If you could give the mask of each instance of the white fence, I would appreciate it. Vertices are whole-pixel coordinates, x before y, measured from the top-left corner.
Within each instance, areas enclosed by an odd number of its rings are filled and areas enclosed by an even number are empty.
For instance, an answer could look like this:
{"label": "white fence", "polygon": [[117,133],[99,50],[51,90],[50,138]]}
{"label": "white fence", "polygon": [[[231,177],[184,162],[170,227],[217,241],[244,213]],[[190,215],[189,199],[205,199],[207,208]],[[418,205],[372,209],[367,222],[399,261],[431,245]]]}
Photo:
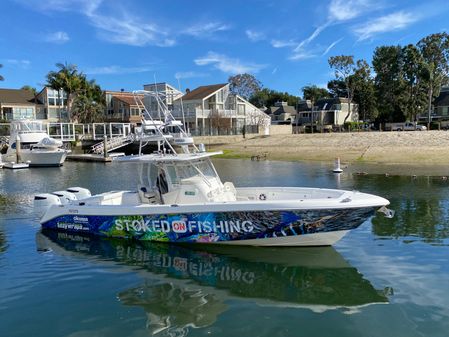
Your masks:
{"label": "white fence", "polygon": [[[43,123],[44,127],[47,131],[50,137],[60,140],[64,142],[87,139],[92,140],[103,140],[105,135],[110,139],[116,137],[127,137],[131,132],[131,127],[130,123],[100,123],[86,124],[64,123]],[[0,123],[0,136],[4,136],[8,137],[10,134],[10,123]]]}

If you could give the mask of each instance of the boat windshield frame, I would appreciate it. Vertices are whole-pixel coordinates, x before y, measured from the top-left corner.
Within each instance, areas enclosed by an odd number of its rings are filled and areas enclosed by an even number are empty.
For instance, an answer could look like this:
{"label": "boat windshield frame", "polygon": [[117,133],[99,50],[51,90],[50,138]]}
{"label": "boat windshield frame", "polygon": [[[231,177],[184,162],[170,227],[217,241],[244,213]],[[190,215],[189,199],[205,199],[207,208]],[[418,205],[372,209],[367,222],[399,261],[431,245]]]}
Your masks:
{"label": "boat windshield frame", "polygon": [[201,178],[208,186],[212,186],[211,180],[221,180],[210,158],[206,157],[191,161],[146,162],[141,163],[139,178],[139,184],[150,187],[157,190],[158,180],[162,176],[168,180],[171,189],[175,189],[181,185],[183,180],[185,180],[197,177]]}
{"label": "boat windshield frame", "polygon": [[44,133],[47,131],[43,129],[43,124],[41,121],[21,120],[15,120],[17,121],[12,121],[11,125],[14,132],[21,133]]}

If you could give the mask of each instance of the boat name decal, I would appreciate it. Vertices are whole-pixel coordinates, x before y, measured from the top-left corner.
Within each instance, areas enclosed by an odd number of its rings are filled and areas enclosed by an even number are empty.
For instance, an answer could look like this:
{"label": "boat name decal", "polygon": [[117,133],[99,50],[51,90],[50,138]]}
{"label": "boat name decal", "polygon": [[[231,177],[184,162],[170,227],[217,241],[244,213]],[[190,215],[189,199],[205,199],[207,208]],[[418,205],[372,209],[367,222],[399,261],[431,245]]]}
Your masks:
{"label": "boat name decal", "polygon": [[85,217],[75,216],[73,219],[74,221],[88,223],[89,221],[87,217]]}
{"label": "boat name decal", "polygon": [[254,226],[252,222],[247,220],[243,221],[238,220],[234,221],[182,221],[178,220],[170,222],[166,220],[129,220],[115,219],[115,228],[118,230],[124,230],[128,231],[132,230],[138,232],[165,232],[184,233],[196,231],[199,233],[211,233],[215,232],[228,233],[238,232],[239,233],[244,232],[249,233],[254,230]]}

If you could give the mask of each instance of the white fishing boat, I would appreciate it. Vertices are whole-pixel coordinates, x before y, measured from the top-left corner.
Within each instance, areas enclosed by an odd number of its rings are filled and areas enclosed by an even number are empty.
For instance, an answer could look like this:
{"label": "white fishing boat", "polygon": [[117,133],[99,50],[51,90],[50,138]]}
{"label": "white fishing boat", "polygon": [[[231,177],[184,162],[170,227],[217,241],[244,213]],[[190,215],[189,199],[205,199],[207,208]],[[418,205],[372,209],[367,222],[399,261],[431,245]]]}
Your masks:
{"label": "white fishing boat", "polygon": [[[184,130],[182,123],[173,123],[174,118],[160,99],[159,103],[163,108],[166,125],[176,125],[179,131],[175,137],[166,137],[162,127],[155,128],[159,134],[157,152],[150,154],[116,158],[115,162],[129,162],[138,164],[140,180],[135,191],[114,191],[93,195],[87,189],[74,187],[48,194],[35,195],[35,205],[42,213],[41,224],[45,228],[77,233],[142,240],[172,242],[207,243],[265,246],[317,246],[332,245],[352,229],[357,228],[379,208],[389,216],[393,214],[386,207],[390,202],[382,197],[360,192],[329,189],[294,187],[235,187],[232,182],[222,182],[210,158],[222,152],[206,152],[203,146],[193,144],[192,139]],[[158,93],[138,91],[138,93],[158,97]],[[146,118],[156,124],[150,114],[146,111]]]}
{"label": "white fishing boat", "polygon": [[62,166],[69,151],[63,148],[63,142],[50,137],[47,133],[41,121],[24,119],[11,121],[10,129],[10,134],[7,151],[3,156],[3,162],[19,162],[27,163],[31,166]]}

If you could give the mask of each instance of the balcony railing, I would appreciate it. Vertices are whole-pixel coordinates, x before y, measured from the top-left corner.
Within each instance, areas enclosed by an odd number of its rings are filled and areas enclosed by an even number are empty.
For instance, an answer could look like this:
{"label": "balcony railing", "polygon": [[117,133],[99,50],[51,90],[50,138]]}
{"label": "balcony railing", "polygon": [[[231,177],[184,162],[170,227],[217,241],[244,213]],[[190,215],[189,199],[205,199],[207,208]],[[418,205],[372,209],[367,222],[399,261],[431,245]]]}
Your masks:
{"label": "balcony railing", "polygon": [[[240,113],[236,110],[226,109],[221,109],[217,110],[207,109],[196,108],[195,111],[184,111],[184,116],[187,118],[209,118],[213,117],[230,118],[244,118],[246,114]],[[182,118],[182,111],[176,110],[171,112],[175,118]]]}

